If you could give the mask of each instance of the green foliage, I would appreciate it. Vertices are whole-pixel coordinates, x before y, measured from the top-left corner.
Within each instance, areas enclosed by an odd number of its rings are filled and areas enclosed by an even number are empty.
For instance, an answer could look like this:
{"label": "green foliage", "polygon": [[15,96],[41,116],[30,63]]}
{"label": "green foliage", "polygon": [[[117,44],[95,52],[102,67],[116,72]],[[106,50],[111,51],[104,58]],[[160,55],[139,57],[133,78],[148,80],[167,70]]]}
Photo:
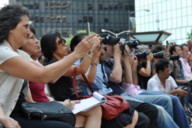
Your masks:
{"label": "green foliage", "polygon": [[[77,30],[77,34],[82,33],[88,33],[86,29],[79,29],[81,30]],[[91,30],[90,34],[94,34],[96,32],[92,32]]]}
{"label": "green foliage", "polygon": [[81,33],[87,33],[87,30],[85,29],[80,29],[79,30],[78,29],[76,33],[78,34]]}
{"label": "green foliage", "polygon": [[69,48],[71,40],[73,37],[73,35],[68,36],[70,37],[65,37],[66,43],[67,41],[67,45]]}
{"label": "green foliage", "polygon": [[192,39],[192,29],[191,32],[187,33],[187,39]]}

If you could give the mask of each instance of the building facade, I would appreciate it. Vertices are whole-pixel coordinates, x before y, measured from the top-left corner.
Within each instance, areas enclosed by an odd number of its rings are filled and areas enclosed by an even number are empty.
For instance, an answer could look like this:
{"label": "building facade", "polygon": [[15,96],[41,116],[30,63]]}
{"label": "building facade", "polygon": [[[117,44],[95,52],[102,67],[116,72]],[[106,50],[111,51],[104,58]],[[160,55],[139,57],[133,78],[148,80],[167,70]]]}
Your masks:
{"label": "building facade", "polygon": [[99,33],[101,29],[106,29],[110,30],[114,32],[120,32],[129,28],[128,17],[129,17],[128,12],[130,11],[134,11],[134,0],[10,0],[10,5],[16,2],[21,4],[29,8],[31,12],[31,20],[33,21],[39,37],[46,33],[50,31],[58,31],[64,36],[74,35],[79,30],[87,30],[88,23],[90,27],[90,31],[94,32]]}
{"label": "building facade", "polygon": [[[175,42],[178,44],[186,43],[187,39],[187,33],[190,33],[192,29],[192,1],[190,0],[135,0],[136,18],[135,16],[136,22],[136,31],[139,32],[152,31],[163,30],[171,33],[171,36],[167,38],[168,43],[169,42]],[[147,13],[146,13],[142,11],[138,11],[136,10],[141,10],[144,9],[148,9],[151,11]]]}

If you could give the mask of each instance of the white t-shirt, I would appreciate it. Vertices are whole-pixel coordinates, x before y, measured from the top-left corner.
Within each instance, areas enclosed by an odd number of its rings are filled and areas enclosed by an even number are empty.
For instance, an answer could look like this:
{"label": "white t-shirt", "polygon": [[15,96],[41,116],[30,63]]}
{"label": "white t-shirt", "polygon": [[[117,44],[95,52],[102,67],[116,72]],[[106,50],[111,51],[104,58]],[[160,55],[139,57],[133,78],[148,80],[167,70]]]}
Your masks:
{"label": "white t-shirt", "polygon": [[[23,79],[16,77],[13,76],[1,70],[0,71],[0,105],[3,110],[5,115],[9,116],[14,108],[20,94],[21,89],[23,84]],[[8,42],[4,40],[2,44],[0,44],[0,64],[1,64],[10,59],[17,56],[21,56],[23,58],[28,61],[31,61],[31,59],[29,55],[23,51],[19,50],[16,51],[18,52],[13,51],[11,47]]]}
{"label": "white t-shirt", "polygon": [[159,79],[158,75],[156,74],[151,78],[149,80],[147,86],[147,90],[158,91],[164,92],[166,93],[170,92],[170,91],[175,89],[177,86],[177,85],[174,79],[170,76],[168,78],[165,83],[165,89],[163,86],[160,80]]}

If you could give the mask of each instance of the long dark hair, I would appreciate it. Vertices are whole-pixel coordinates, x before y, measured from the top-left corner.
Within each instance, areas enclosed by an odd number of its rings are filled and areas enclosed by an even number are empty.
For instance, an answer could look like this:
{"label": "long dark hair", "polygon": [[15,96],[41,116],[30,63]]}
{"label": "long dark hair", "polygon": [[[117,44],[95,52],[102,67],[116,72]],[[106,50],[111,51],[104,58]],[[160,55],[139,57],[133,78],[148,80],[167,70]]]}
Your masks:
{"label": "long dark hair", "polygon": [[57,32],[50,32],[42,36],[41,40],[40,41],[42,52],[45,58],[49,61],[53,58],[53,52],[55,52],[56,48],[56,39],[57,37],[61,37],[59,33]]}
{"label": "long dark hair", "polygon": [[7,39],[9,34],[10,30],[13,30],[21,20],[22,15],[23,16],[28,16],[29,18],[29,13],[28,9],[21,5],[17,4],[18,5],[8,5],[4,7],[0,10],[0,44],[2,43],[4,39]]}

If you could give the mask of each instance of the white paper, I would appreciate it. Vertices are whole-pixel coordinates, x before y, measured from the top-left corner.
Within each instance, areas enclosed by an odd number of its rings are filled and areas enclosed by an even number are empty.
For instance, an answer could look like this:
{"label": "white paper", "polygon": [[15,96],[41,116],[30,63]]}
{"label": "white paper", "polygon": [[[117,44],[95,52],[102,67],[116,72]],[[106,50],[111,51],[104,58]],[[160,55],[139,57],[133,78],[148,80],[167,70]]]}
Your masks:
{"label": "white paper", "polygon": [[77,113],[86,111],[100,104],[105,102],[106,101],[105,97],[98,93],[99,92],[94,92],[92,97],[86,99],[82,99],[80,102],[80,103],[74,105],[74,107],[72,111],[74,114],[78,114]]}
{"label": "white paper", "polygon": [[95,98],[102,102],[105,102],[106,100],[106,98],[102,95],[97,92],[94,92],[93,95]]}

